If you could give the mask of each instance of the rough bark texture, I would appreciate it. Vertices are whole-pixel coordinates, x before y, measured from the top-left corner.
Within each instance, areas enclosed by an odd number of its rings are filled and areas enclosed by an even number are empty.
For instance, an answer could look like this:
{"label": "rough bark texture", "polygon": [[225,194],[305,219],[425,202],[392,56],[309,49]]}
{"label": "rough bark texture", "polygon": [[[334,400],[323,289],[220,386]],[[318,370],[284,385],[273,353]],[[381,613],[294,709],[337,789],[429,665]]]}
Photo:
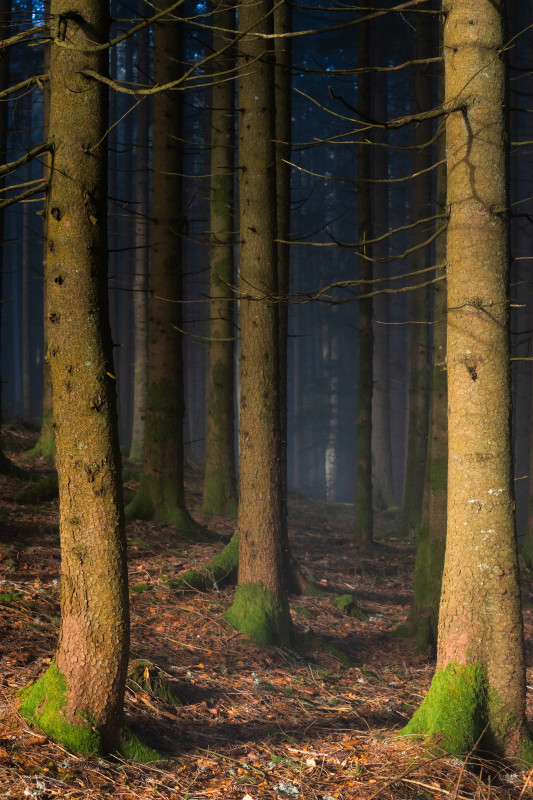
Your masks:
{"label": "rough bark texture", "polygon": [[[137,110],[136,124],[135,183],[136,210],[135,231],[135,272],[133,284],[134,366],[131,442],[129,456],[129,460],[140,463],[143,455],[144,431],[148,374],[148,282],[150,258],[149,243],[149,177],[148,167],[149,129],[150,125],[149,100],[144,99]],[[137,32],[137,82],[142,85],[147,83],[149,68],[149,42],[148,29]],[[138,11],[140,16],[146,13],[146,0],[139,0]]]}
{"label": "rough bark texture", "polygon": [[[234,376],[234,339],[235,333],[233,307],[235,301],[232,288],[234,284],[234,223],[235,93],[233,80],[214,82],[211,97],[211,174],[210,197],[210,308],[209,377],[205,464],[205,477],[202,509],[208,514],[237,513],[237,494],[235,468]],[[214,12],[213,49],[215,53],[227,44],[228,34],[235,26],[235,8],[219,2]],[[233,52],[227,51],[215,60],[214,71],[229,71],[234,67],[235,57]]]}
{"label": "rough bark texture", "polygon": [[444,36],[446,101],[462,100],[465,109],[447,116],[447,166],[449,217],[447,251],[448,285],[447,359],[448,367],[449,422],[448,516],[446,553],[440,611],[437,671],[427,696],[405,732],[440,735],[443,749],[466,752],[480,736],[486,748],[519,764],[533,761],[533,748],[525,723],[525,670],[516,545],[510,430],[508,212],[505,109],[505,66],[501,54],[504,41],[503,3],[486,0],[447,0]]}
{"label": "rough bark texture", "polygon": [[[355,505],[354,537],[358,547],[366,547],[373,539],[372,451],[373,347],[372,314],[372,298],[368,297],[358,302],[358,374],[356,427],[357,433],[357,463]],[[361,242],[372,238],[371,215],[371,147],[365,134],[357,146],[357,175],[360,182],[357,189],[358,239]],[[358,106],[363,118],[371,116],[371,81],[369,73],[362,73],[358,80]],[[370,63],[371,40],[371,27],[359,25],[358,30],[358,66],[363,67]],[[372,265],[363,257],[358,258],[358,281],[366,281],[372,279]],[[360,294],[368,293],[371,284],[361,283]],[[371,245],[363,250],[363,256],[372,256]]]}
{"label": "rough bark texture", "polygon": [[[405,488],[400,531],[403,536],[412,539],[419,535],[422,515],[424,478],[427,450],[429,379],[429,287],[424,287],[410,293],[409,319],[412,324],[410,331],[409,398],[406,468]],[[412,219],[425,219],[431,214],[433,149],[431,145],[433,126],[430,120],[418,122],[414,127],[413,136],[415,149],[413,157],[413,173],[419,173],[412,186]],[[419,15],[414,36],[414,58],[423,61],[415,67],[413,85],[413,114],[429,111],[433,104],[433,80],[430,65],[422,63],[433,55],[432,15]],[[430,266],[432,254],[430,246],[422,247],[422,242],[428,238],[428,224],[421,224],[414,229],[412,246],[417,247],[412,256],[412,271],[422,270]]]}
{"label": "rough bark texture", "polygon": [[[137,494],[126,510],[127,518],[152,519],[173,524],[179,528],[190,529],[195,525],[185,507],[183,469],[183,440],[184,396],[181,327],[182,268],[181,257],[182,197],[182,153],[180,143],[182,132],[182,92],[178,89],[155,94],[153,101],[154,126],[153,133],[153,172],[149,330],[149,367],[142,477]],[[181,25],[174,15],[170,15],[171,22],[164,20],[156,24],[154,32],[154,83],[161,85],[177,79],[181,72]],[[156,6],[160,9],[171,4],[166,1]]]}
{"label": "rough bark texture", "polygon": [[[240,489],[238,525],[240,540],[238,585],[234,602],[227,615],[231,625],[251,635],[260,644],[289,644],[292,632],[283,567],[283,508],[280,456],[279,339],[278,305],[269,299],[277,290],[276,247],[273,234],[276,228],[275,179],[273,145],[274,96],[273,89],[273,66],[267,53],[268,46],[265,41],[250,36],[243,39],[240,45],[239,114],[241,275],[241,314]],[[240,31],[272,32],[272,3],[268,0],[242,0],[238,10]]]}
{"label": "rough bark texture", "polygon": [[[121,734],[129,638],[126,548],[122,504],[115,393],[107,303],[106,186],[106,90],[102,84],[83,77],[84,68],[106,73],[107,51],[91,52],[63,47],[59,43],[52,46],[50,138],[54,153],[48,219],[48,255],[46,271],[49,331],[48,354],[52,374],[60,501],[61,571],[61,625],[56,660],[42,678],[24,692],[22,713],[70,748],[81,752],[104,753],[117,748]],[[60,27],[61,40],[80,47],[93,42],[106,41],[109,21],[107,6],[96,0],[79,0],[75,7],[63,0],[53,0],[52,18],[65,17]]]}

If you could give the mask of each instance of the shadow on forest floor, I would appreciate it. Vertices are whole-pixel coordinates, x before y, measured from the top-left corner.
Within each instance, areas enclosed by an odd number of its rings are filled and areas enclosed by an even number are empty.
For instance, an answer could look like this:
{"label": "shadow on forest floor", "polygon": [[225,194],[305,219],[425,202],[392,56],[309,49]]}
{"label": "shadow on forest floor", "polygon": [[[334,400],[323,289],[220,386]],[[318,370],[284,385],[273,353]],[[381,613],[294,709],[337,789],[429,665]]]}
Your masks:
{"label": "shadow on forest floor", "polygon": [[[429,798],[435,797],[505,799],[526,797],[532,791],[533,774],[514,774],[503,769],[488,782],[454,758],[424,759],[418,743],[395,736],[420,702],[429,685],[434,664],[415,655],[409,643],[391,635],[409,611],[415,548],[394,537],[394,518],[379,517],[379,539],[371,556],[357,560],[351,539],[352,511],[350,505],[322,503],[294,494],[289,501],[292,548],[307,573],[329,593],[352,593],[367,619],[343,616],[328,596],[290,598],[294,622],[300,630],[312,629],[315,635],[313,650],[306,658],[280,649],[262,650],[231,628],[221,616],[232,600],[233,589],[177,595],[168,587],[168,579],[207,561],[222,545],[182,540],[171,527],[139,522],[128,524],[133,658],[149,660],[165,673],[183,705],[176,708],[131,685],[126,694],[126,717],[133,730],[168,759],[160,764],[146,765],[79,758],[27,727],[16,711],[15,692],[46,669],[54,652],[59,622],[59,547],[56,502],[21,506],[13,500],[22,482],[0,477],[0,740],[0,798],[151,798],[268,800],[282,798],[325,800]],[[205,518],[200,512],[199,476],[191,471],[189,501],[196,520],[229,537],[235,525],[229,518]],[[533,681],[533,581],[530,573],[524,575],[524,601],[529,687]],[[32,442],[18,432],[18,449],[27,449]],[[533,690],[528,689],[529,719],[533,717]]]}

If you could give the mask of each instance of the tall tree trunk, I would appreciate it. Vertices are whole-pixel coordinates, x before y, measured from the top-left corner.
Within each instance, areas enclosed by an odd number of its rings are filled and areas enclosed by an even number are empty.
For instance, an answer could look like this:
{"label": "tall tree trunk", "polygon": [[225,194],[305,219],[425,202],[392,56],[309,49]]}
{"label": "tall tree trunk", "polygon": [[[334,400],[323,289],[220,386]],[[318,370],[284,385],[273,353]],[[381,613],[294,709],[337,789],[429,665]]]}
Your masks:
{"label": "tall tree trunk", "polygon": [[[211,98],[211,167],[210,204],[210,305],[209,380],[205,462],[205,478],[202,508],[207,514],[227,513],[237,515],[237,494],[235,470],[234,374],[234,339],[235,333],[233,308],[234,298],[232,287],[234,283],[234,232],[235,92],[233,80],[218,81],[215,77]],[[215,53],[227,44],[228,32],[235,27],[235,9],[224,1],[215,6],[213,37],[213,49]],[[226,51],[213,64],[215,71],[228,72],[234,67],[235,55],[233,51]]]}
{"label": "tall tree trunk", "polygon": [[[53,410],[52,387],[49,360],[46,356],[43,360],[43,384],[41,429],[38,440],[30,453],[50,461],[55,459],[55,438],[53,426]],[[47,80],[43,85],[43,141],[47,141],[49,136],[50,94],[50,85]],[[47,304],[47,289],[46,280],[43,280],[43,354],[48,353],[48,331],[49,325],[46,312]],[[48,195],[46,195],[43,219],[43,267],[45,270],[48,250]],[[43,73],[48,76],[50,69],[50,56],[51,46],[49,41],[45,41],[43,48]],[[48,179],[50,172],[51,155],[45,154],[43,158],[43,176]],[[45,0],[44,7],[45,21],[50,22],[50,0]]]}
{"label": "tall tree trunk", "polygon": [[[293,641],[293,634],[285,583],[283,556],[283,516],[285,505],[282,494],[280,459],[281,421],[279,387],[279,323],[278,306],[271,298],[277,294],[275,177],[273,144],[274,128],[274,74],[266,40],[254,38],[253,33],[240,41],[239,111],[240,204],[241,342],[240,455],[240,488],[238,526],[240,538],[238,584],[234,602],[226,616],[234,627],[247,633],[261,644],[287,644]],[[272,0],[241,0],[238,10],[240,32],[272,33]]]}
{"label": "tall tree trunk", "polygon": [[[24,202],[22,214],[22,316],[21,320],[22,326],[22,406],[23,418],[28,421],[32,419],[31,408],[31,331],[30,314],[31,270],[31,246],[29,218],[30,205]],[[29,164],[25,170],[25,181],[31,181],[31,168]],[[31,107],[27,116],[31,115]]]}
{"label": "tall tree trunk", "polygon": [[[382,510],[396,506],[393,486],[390,407],[390,378],[389,315],[389,297],[385,294],[376,294],[373,303],[373,363],[372,431],[373,487],[374,505]],[[389,220],[388,159],[386,144],[387,136],[385,130],[375,129],[375,140],[378,145],[372,148],[373,163],[372,168],[373,180],[378,182],[372,184],[372,237],[380,236],[388,230]],[[388,116],[387,73],[380,72],[372,75],[372,118],[383,122]],[[390,273],[387,261],[389,254],[388,239],[373,246],[373,257],[385,261],[375,265],[375,277],[384,278]],[[386,62],[386,50],[382,34],[377,30],[375,51],[380,65],[384,66]]]}
{"label": "tall tree trunk", "polygon": [[[446,537],[447,464],[448,447],[447,420],[446,324],[447,298],[445,281],[440,280],[433,287],[433,343],[428,448],[424,481],[424,493],[421,526],[416,555],[413,602],[405,625],[399,629],[398,634],[413,637],[417,650],[423,654],[437,646],[439,609]],[[438,168],[437,177],[436,214],[446,214],[446,168],[444,163]],[[441,233],[437,238],[435,252],[437,268],[435,278],[443,278],[446,255],[446,233]],[[445,132],[443,128],[438,137],[437,162],[445,161]],[[439,103],[444,101],[444,74],[442,69],[439,75]],[[437,226],[441,226],[441,220],[437,220]],[[440,37],[442,53],[442,30]]]}
{"label": "tall tree trunk", "polygon": [[[358,547],[366,547],[373,539],[372,445],[373,352],[372,298],[368,297],[358,301],[358,372],[356,428],[357,436],[354,538]],[[372,196],[370,183],[372,156],[368,135],[362,134],[357,146],[357,175],[359,182],[357,190],[358,238],[360,243],[372,238],[371,213]],[[358,106],[363,119],[371,117],[371,74],[362,72],[358,79]],[[358,259],[358,279],[361,283],[359,293],[365,295],[370,289],[370,284],[364,282],[372,279],[372,265],[366,258],[372,256],[372,246],[364,246]],[[367,67],[370,62],[372,27],[358,25],[358,66]]]}
{"label": "tall tree trunk", "polygon": [[[182,133],[182,91],[178,89],[155,94],[153,101],[153,171],[149,335],[149,368],[142,477],[137,494],[126,510],[127,518],[152,519],[173,524],[182,529],[192,529],[195,524],[186,509],[184,495],[184,461],[183,448],[184,392],[181,325],[182,273],[182,150],[180,141]],[[154,84],[162,85],[179,78],[181,71],[182,25],[173,14],[154,25]],[[165,0],[157,6],[161,10],[171,4]]]}
{"label": "tall tree trunk", "polygon": [[[149,242],[149,175],[148,166],[150,111],[149,99],[145,99],[139,106],[136,119],[135,162],[136,188],[135,247],[133,294],[134,341],[134,366],[132,411],[133,415],[129,459],[134,462],[141,462],[143,451],[148,371],[148,280],[150,259]],[[148,29],[137,32],[137,83],[143,85],[147,84],[149,69],[149,42]],[[138,13],[141,18],[146,10],[145,0],[138,0]]]}
{"label": "tall tree trunk", "polygon": [[100,754],[114,750],[120,745],[129,636],[126,548],[122,504],[115,390],[108,319],[106,222],[107,214],[106,169],[107,91],[102,83],[84,77],[86,68],[107,74],[107,51],[83,50],[84,45],[108,41],[109,9],[97,0],[80,0],[74,6],[65,0],[52,0],[52,18],[61,20],[60,35],[71,47],[52,44],[51,77],[50,140],[54,153],[49,206],[48,256],[46,272],[49,328],[48,354],[52,374],[60,501],[61,573],[61,625],[56,658],[42,678],[24,691],[21,713],[71,749],[84,753]]}
{"label": "tall tree trunk", "polygon": [[447,250],[448,299],[447,347],[449,413],[448,510],[447,538],[440,613],[437,669],[427,696],[404,732],[437,736],[445,752],[466,753],[481,738],[483,747],[518,764],[533,762],[533,746],[525,722],[525,668],[516,543],[510,422],[508,185],[505,80],[503,2],[489,0],[448,0],[444,7],[445,100],[451,105],[462,104],[462,110],[447,115],[447,171],[449,215]]}
{"label": "tall tree trunk", "polygon": [[[409,392],[407,447],[405,488],[400,531],[403,536],[413,539],[420,533],[427,448],[429,381],[429,287],[424,287],[410,293],[409,321],[411,325],[410,333]],[[422,120],[414,126],[414,137],[413,173],[418,174],[413,183],[411,195],[413,219],[424,219],[431,214],[432,174],[430,169],[433,157],[433,149],[430,143],[432,137],[433,127],[431,120]],[[433,102],[433,82],[430,65],[425,63],[433,54],[432,16],[420,14],[414,34],[414,58],[421,61],[414,69],[413,92],[414,102],[413,113],[422,113],[431,109]],[[430,246],[421,247],[422,243],[427,238],[428,224],[414,228],[413,246],[417,248],[412,255],[412,271],[419,271],[428,267],[432,256]]]}

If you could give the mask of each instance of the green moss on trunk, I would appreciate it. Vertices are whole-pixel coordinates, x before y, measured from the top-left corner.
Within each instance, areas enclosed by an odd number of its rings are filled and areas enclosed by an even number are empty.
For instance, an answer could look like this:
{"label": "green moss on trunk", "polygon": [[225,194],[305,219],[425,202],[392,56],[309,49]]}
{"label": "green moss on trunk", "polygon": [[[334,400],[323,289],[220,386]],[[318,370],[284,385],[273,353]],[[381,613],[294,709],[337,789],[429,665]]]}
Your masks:
{"label": "green moss on trunk", "polygon": [[[402,735],[416,735],[426,737],[429,749],[460,755],[470,752],[475,745],[498,756],[504,754],[502,746],[511,731],[517,728],[517,721],[507,712],[490,686],[486,667],[478,663],[463,665],[453,662],[435,673],[428,693],[412,719],[402,731]],[[518,749],[522,754],[522,766],[533,762],[533,744],[527,734]]]}
{"label": "green moss on trunk", "polygon": [[237,588],[233,604],[225,615],[226,620],[236,629],[248,635],[258,644],[262,646],[294,646],[296,639],[288,607],[263,585],[252,582],[240,584]]}
{"label": "green moss on trunk", "polygon": [[67,697],[68,689],[66,679],[53,662],[41,678],[36,682],[24,688],[20,693],[22,700],[19,712],[30,723],[35,724],[51,737],[65,746],[68,750],[85,755],[100,756],[105,754],[105,747],[101,734],[91,721],[81,715],[75,722],[68,719],[66,713]]}
{"label": "green moss on trunk", "polygon": [[36,444],[27,454],[39,457],[53,463],[55,460],[56,447],[53,426],[53,416],[52,407],[48,408],[44,407],[42,424],[39,438]]}

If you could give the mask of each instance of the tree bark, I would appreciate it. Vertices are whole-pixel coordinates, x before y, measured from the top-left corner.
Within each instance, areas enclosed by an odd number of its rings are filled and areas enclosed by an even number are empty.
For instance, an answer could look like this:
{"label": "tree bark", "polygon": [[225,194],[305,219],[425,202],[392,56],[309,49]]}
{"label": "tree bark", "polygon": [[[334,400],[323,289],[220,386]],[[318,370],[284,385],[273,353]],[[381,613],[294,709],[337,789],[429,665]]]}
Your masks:
{"label": "tree bark", "polygon": [[85,78],[82,71],[89,68],[106,75],[107,52],[81,49],[108,38],[109,16],[107,6],[95,0],[79,0],[74,7],[65,0],[52,0],[51,18],[61,20],[60,37],[74,48],[53,44],[51,62],[50,141],[53,147],[53,170],[51,180],[48,225],[48,255],[46,271],[49,331],[48,355],[52,374],[60,501],[61,573],[61,625],[56,659],[42,678],[24,691],[21,712],[69,748],[83,753],[102,754],[116,749],[120,745],[129,638],[126,546],[122,505],[115,391],[107,301],[107,209],[106,168],[107,92],[102,83]]}
{"label": "tree bark", "polygon": [[[202,510],[209,514],[227,513],[233,516],[237,514],[237,493],[235,469],[234,358],[234,339],[235,333],[233,307],[234,299],[234,232],[235,92],[233,80],[217,81],[215,77],[211,98],[211,174],[210,197],[210,302],[209,383],[205,463],[205,477]],[[227,44],[228,31],[233,30],[235,25],[235,9],[221,1],[214,10],[213,49],[215,53]],[[213,68],[225,74],[235,67],[235,52],[227,51],[216,59]]]}
{"label": "tree bark", "polygon": [[[273,144],[274,130],[274,75],[267,42],[246,34],[240,43],[239,109],[240,207],[241,255],[240,259],[241,301],[240,489],[238,523],[240,543],[238,584],[234,602],[226,614],[229,622],[261,644],[290,644],[293,634],[286,590],[283,560],[283,503],[281,473],[281,424],[279,382],[279,324],[278,305],[273,299],[277,293],[275,176]],[[240,32],[272,33],[272,0],[241,0],[238,11]]]}
{"label": "tree bark", "polygon": [[[182,207],[182,91],[178,89],[154,94],[153,164],[150,296],[149,319],[149,366],[142,476],[137,494],[126,510],[127,519],[139,518],[171,523],[184,530],[196,527],[186,508],[184,496],[184,460],[183,423],[185,414],[181,325],[182,274],[181,239],[183,218]],[[154,34],[154,84],[159,85],[178,79],[181,73],[182,27],[176,16],[172,14],[155,24]],[[156,7],[162,9],[171,4],[165,0]]]}
{"label": "tree bark", "polygon": [[437,669],[429,693],[404,732],[438,736],[446,752],[465,753],[480,739],[484,748],[519,765],[533,762],[533,746],[525,722],[525,667],[516,546],[510,423],[508,184],[504,44],[504,3],[485,0],[447,0],[444,6],[445,99],[451,104],[461,100],[464,109],[447,116],[447,170],[449,217],[447,249],[448,298],[447,349],[449,414],[448,499],[447,541],[440,611]]}
{"label": "tree bark", "polygon": [[[149,176],[148,163],[150,115],[149,99],[145,99],[138,107],[136,121],[135,160],[135,193],[136,199],[134,276],[133,289],[134,347],[134,374],[133,379],[132,428],[129,461],[142,463],[148,374],[148,282],[150,258],[149,241]],[[145,85],[148,81],[149,63],[149,42],[148,29],[137,32],[137,84]],[[145,0],[139,0],[138,7],[139,16],[144,15],[146,8]]]}
{"label": "tree bark", "polygon": [[[419,535],[421,523],[427,446],[429,393],[429,355],[430,350],[429,323],[429,287],[424,287],[410,293],[409,320],[410,324],[409,396],[406,471],[404,496],[400,531],[401,535],[412,540]],[[434,150],[430,143],[433,132],[432,120],[422,120],[414,126],[413,136],[415,148],[413,158],[413,173],[418,175],[412,186],[411,197],[413,219],[423,219],[430,216],[432,197],[432,173],[430,169],[433,160]],[[413,92],[413,114],[422,113],[433,107],[433,83],[430,67],[425,61],[433,55],[432,15],[420,15],[414,34],[414,58],[423,62],[414,67]],[[412,256],[412,271],[419,271],[428,267],[432,256],[430,246],[420,246],[427,236],[427,224],[417,226],[414,230],[412,246],[417,247]]]}
{"label": "tree bark", "polygon": [[[354,537],[358,548],[366,548],[373,540],[372,436],[373,363],[372,297],[358,301],[358,374],[356,431],[357,435]],[[370,179],[372,158],[371,146],[364,135],[357,144],[357,175],[359,182],[357,191],[358,241],[363,242],[372,238],[371,211],[372,200]],[[371,74],[362,72],[358,80],[358,106],[363,117],[371,117]],[[358,25],[358,64],[361,68],[370,64],[372,27]],[[362,282],[359,291],[361,295],[367,293],[370,285],[364,282],[372,279],[372,264],[363,256],[372,256],[372,246],[366,246],[358,260],[358,280]]]}

